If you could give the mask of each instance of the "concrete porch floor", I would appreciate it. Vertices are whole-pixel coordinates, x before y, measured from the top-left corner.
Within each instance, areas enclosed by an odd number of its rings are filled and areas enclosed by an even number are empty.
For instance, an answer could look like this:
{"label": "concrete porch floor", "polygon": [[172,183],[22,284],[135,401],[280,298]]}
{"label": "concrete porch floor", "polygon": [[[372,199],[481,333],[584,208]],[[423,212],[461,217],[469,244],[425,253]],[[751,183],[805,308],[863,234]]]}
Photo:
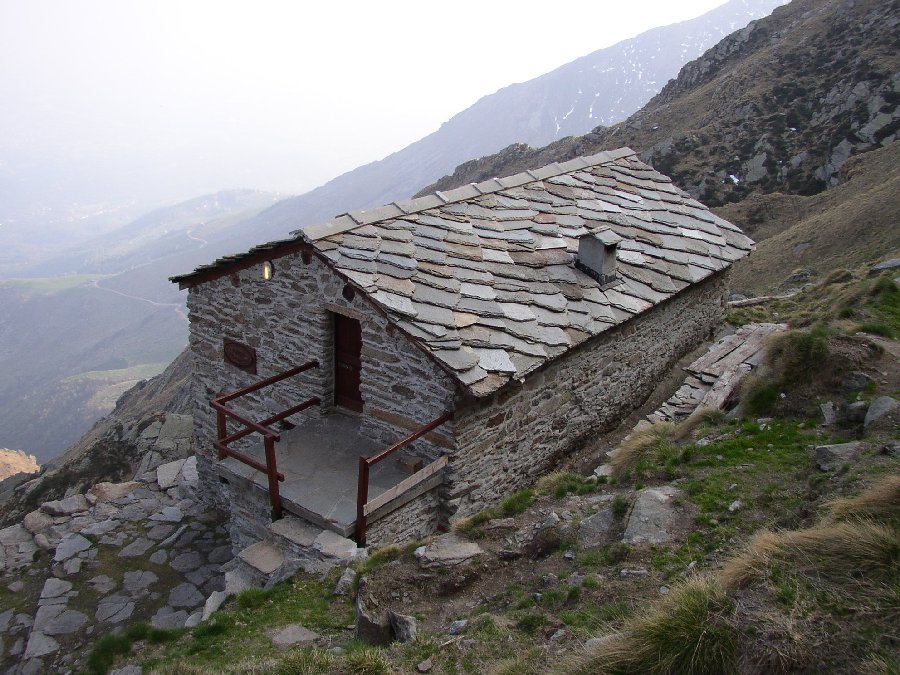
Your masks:
{"label": "concrete porch floor", "polygon": [[[293,429],[281,433],[281,440],[275,445],[277,468],[286,476],[280,486],[283,508],[320,526],[347,536],[353,531],[356,518],[359,456],[373,456],[386,447],[360,434],[358,417],[338,411],[331,411],[320,417],[311,417]],[[397,461],[398,453],[371,467],[369,486],[369,501],[411,475]],[[229,473],[250,480],[268,492],[268,480],[266,475],[231,457],[218,462],[220,473],[227,478]],[[257,446],[244,452],[265,464],[263,445],[261,441]]]}

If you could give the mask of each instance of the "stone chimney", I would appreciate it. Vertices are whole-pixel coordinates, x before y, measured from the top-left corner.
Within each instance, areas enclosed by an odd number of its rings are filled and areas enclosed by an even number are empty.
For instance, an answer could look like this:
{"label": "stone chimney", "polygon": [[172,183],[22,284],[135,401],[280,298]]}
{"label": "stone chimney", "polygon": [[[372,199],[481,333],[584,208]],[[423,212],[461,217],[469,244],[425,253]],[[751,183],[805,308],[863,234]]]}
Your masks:
{"label": "stone chimney", "polygon": [[586,234],[579,238],[579,247],[575,262],[575,266],[599,282],[603,288],[614,285],[619,282],[616,276],[616,258],[617,246],[624,239],[610,229],[606,228],[595,232]]}

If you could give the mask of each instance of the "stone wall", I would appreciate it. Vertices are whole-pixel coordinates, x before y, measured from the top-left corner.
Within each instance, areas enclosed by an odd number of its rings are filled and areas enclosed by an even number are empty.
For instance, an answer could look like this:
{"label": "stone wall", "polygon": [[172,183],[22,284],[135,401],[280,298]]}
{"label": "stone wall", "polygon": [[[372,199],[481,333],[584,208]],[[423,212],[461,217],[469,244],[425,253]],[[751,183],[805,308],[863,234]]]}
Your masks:
{"label": "stone wall", "polygon": [[462,402],[457,409],[454,431],[459,450],[452,452],[447,477],[448,507],[453,519],[470,515],[529,485],[553,467],[556,461],[590,436],[610,429],[646,399],[662,376],[681,357],[707,338],[724,317],[727,297],[727,273],[720,273],[664,302],[651,311],[601,335],[526,379],[523,385],[509,386],[485,400]]}
{"label": "stone wall", "polygon": [[441,507],[443,486],[439,485],[413,499],[397,509],[368,525],[366,536],[366,545],[375,548],[423,538],[436,532],[442,520],[442,511]]}
{"label": "stone wall", "polygon": [[[213,471],[216,421],[208,400],[221,393],[232,391],[311,360],[319,360],[320,367],[233,402],[233,408],[253,419],[262,419],[316,395],[323,404],[289,420],[295,424],[301,423],[303,414],[321,414],[333,404],[333,313],[339,312],[360,320],[362,329],[361,393],[365,404],[360,420],[362,432],[388,446],[452,407],[455,383],[414,345],[388,325],[386,320],[359,292],[350,302],[341,295],[346,283],[315,255],[306,264],[299,252],[274,259],[273,279],[262,280],[261,263],[190,288],[188,302],[194,370],[193,385],[201,496],[228,511],[228,502]],[[257,355],[257,374],[249,374],[223,360],[223,338],[230,338],[255,348]],[[441,449],[425,439],[406,449],[407,453],[421,455],[426,462],[437,458]],[[431,436],[440,446],[452,447],[452,424],[441,426],[441,437]],[[260,443],[260,437],[254,433],[245,442]]]}

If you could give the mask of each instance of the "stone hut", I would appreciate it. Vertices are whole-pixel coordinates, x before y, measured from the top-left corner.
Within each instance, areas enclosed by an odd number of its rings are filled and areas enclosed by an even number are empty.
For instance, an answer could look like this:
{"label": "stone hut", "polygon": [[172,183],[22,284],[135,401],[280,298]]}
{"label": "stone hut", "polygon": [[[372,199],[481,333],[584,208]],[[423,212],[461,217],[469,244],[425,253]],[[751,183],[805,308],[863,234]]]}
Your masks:
{"label": "stone hut", "polygon": [[623,148],[378,208],[353,212],[172,279],[189,290],[190,346],[193,356],[198,461],[203,497],[232,512],[231,531],[238,545],[261,539],[272,522],[284,516],[375,545],[428,535],[529,485],[584,440],[615,425],[642,402],[676,360],[710,336],[725,314],[729,266],[751,250],[752,241]]}

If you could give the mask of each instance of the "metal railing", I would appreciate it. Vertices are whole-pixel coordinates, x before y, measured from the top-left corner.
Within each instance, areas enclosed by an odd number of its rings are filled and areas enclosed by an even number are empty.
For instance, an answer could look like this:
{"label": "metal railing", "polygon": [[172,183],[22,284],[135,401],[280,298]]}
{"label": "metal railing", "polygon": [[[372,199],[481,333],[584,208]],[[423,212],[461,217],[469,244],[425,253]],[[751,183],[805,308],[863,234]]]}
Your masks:
{"label": "metal railing", "polygon": [[[212,399],[210,404],[217,412],[217,440],[214,444],[219,460],[231,457],[267,475],[273,519],[279,519],[282,514],[282,504],[280,494],[279,481],[284,481],[284,475],[277,470],[275,443],[280,440],[280,434],[269,426],[321,402],[318,397],[314,397],[258,422],[251,420],[226,406],[228,402],[277,383],[311,369],[320,367],[318,361],[314,360],[248,386]],[[265,464],[242,452],[228,446],[233,443],[253,433],[258,433],[263,436],[265,452]],[[245,427],[233,434],[228,434],[227,423],[229,417]]]}
{"label": "metal railing", "polygon": [[[359,461],[358,489],[357,496],[356,540],[358,546],[364,546],[367,526],[368,515],[386,501],[385,495],[381,495],[371,502],[368,500],[370,467],[374,465],[453,418],[453,412],[446,412],[441,416],[420,428],[413,433],[397,443],[370,457],[360,456]],[[447,458],[444,456],[411,476],[388,492],[397,492],[391,497],[398,497],[405,491],[411,488],[443,467],[447,465]]]}

